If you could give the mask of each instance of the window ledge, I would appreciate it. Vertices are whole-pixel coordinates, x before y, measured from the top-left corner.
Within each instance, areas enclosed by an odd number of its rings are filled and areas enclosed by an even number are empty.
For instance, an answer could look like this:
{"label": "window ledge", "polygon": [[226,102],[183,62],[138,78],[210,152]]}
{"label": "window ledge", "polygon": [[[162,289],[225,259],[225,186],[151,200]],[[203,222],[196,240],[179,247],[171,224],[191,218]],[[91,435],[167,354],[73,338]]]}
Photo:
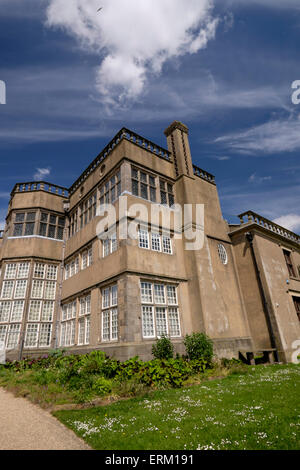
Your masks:
{"label": "window ledge", "polygon": [[46,240],[50,240],[58,242],[63,242],[63,240],[53,238],[45,237],[38,235],[32,235],[28,236],[21,236],[11,237],[7,237],[8,241],[10,239],[23,239],[38,238]]}

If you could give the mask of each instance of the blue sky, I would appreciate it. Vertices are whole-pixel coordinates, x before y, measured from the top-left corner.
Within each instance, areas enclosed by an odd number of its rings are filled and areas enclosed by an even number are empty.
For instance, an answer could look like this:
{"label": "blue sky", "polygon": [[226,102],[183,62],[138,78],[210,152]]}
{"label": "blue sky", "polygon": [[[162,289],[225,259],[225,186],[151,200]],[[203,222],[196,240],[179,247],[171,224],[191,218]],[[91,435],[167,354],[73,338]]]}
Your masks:
{"label": "blue sky", "polygon": [[[125,126],[161,145],[166,146],[163,130],[175,119],[183,122],[190,128],[190,141],[194,164],[216,175],[224,218],[237,223],[236,215],[250,209],[300,233],[300,106],[291,103],[292,82],[299,79],[300,0],[159,0],[130,0],[126,3],[120,0],[0,0],[0,79],[6,82],[8,102],[0,107],[0,228],[4,222],[10,191],[16,182],[32,181],[42,175],[42,179],[68,187],[117,132]],[[103,6],[103,11],[96,13],[97,6]]]}

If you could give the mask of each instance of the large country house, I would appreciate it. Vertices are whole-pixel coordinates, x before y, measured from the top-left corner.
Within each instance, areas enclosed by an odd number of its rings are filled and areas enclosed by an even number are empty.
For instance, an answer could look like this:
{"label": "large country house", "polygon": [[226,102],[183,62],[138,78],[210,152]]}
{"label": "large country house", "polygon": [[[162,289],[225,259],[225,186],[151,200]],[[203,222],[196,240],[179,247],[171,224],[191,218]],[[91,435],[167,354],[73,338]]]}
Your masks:
{"label": "large country house", "polygon": [[[44,182],[17,183],[12,191],[4,231],[0,235],[0,343],[6,350],[7,357],[14,358],[29,355],[41,355],[50,349],[61,348],[80,353],[99,349],[122,360],[137,355],[144,359],[150,358],[153,341],[164,333],[169,335],[178,352],[183,352],[183,336],[196,331],[206,332],[213,340],[216,353],[221,357],[237,357],[241,355],[251,361],[255,352],[260,351],[270,360],[291,361],[296,343],[300,338],[300,236],[250,211],[240,215],[240,224],[230,225],[222,217],[215,177],[193,164],[190,151],[187,127],[176,120],[165,132],[168,150],[125,128],[121,130],[68,189]],[[175,205],[204,205],[204,218],[200,224],[194,213],[189,222],[182,222],[182,229],[198,230],[202,235],[201,247],[186,250],[186,239],[178,235],[178,227],[172,218]],[[135,204],[142,204],[150,213],[153,206],[171,218],[171,228],[166,226],[168,217],[162,216],[154,227],[141,212],[137,224],[137,237],[120,237],[120,226],[131,224],[131,213],[121,217],[120,204],[125,196],[128,208]],[[107,226],[108,231],[99,234],[99,224],[106,216],[98,211],[105,204],[112,204],[117,212],[116,226]]]}

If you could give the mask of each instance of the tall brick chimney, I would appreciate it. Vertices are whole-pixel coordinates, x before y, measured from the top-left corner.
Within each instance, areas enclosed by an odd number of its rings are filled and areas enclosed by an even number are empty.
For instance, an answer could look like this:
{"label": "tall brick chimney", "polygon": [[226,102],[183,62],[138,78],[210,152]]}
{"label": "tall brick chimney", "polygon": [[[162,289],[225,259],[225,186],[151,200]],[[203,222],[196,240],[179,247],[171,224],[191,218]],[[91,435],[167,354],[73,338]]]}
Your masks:
{"label": "tall brick chimney", "polygon": [[182,123],[178,121],[174,121],[165,131],[164,133],[167,138],[168,150],[172,153],[174,161],[176,176],[186,175],[187,176],[193,177],[193,171],[192,160],[188,136],[189,132],[188,127]]}

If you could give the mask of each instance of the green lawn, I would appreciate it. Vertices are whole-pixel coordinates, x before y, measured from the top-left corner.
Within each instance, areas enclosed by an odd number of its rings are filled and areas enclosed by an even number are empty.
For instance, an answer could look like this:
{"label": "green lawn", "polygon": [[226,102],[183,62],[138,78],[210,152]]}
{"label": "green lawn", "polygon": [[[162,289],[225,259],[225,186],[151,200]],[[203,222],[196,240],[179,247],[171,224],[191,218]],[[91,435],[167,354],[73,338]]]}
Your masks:
{"label": "green lawn", "polygon": [[300,421],[299,393],[300,387],[300,366],[296,365],[252,366],[246,374],[232,375],[220,380],[209,381],[189,388],[153,392],[145,397],[121,401],[105,407],[92,408],[87,410],[65,411],[56,412],[55,416],[79,435],[94,449],[113,450],[207,450],[242,449],[254,450],[281,449],[299,449],[300,445],[299,433]]}

